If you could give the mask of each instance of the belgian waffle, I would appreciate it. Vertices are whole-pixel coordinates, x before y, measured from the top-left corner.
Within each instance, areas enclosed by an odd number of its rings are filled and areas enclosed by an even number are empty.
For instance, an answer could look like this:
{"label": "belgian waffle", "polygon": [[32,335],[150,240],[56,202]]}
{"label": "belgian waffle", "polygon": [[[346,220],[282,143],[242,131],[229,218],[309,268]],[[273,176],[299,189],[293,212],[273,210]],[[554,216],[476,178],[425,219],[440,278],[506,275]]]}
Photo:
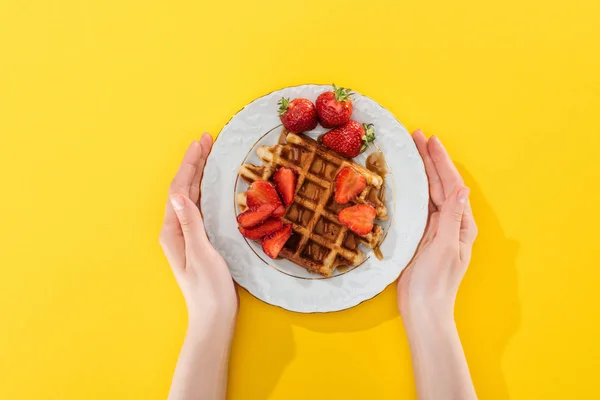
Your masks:
{"label": "belgian waffle", "polygon": [[[377,220],[387,220],[387,209],[379,195],[384,182],[382,177],[360,165],[338,154],[305,135],[284,132],[286,142],[271,146],[262,146],[257,149],[257,153],[263,164],[259,166],[247,163],[242,165],[238,172],[241,178],[249,184],[257,180],[269,180],[279,167],[287,167],[297,171],[298,179],[294,201],[288,208],[283,219],[285,223],[292,223],[293,233],[279,255],[312,272],[330,277],[337,266],[355,266],[364,261],[365,254],[357,248],[360,242],[371,248],[375,248],[380,242],[383,234],[382,226],[376,224],[368,234],[359,236],[340,223],[337,216],[342,209],[355,204],[369,204],[375,208]],[[345,167],[351,167],[366,178],[367,186],[353,201],[344,205],[337,204],[334,199],[334,181],[339,171]],[[247,208],[245,193],[238,195],[237,202],[243,212]]]}

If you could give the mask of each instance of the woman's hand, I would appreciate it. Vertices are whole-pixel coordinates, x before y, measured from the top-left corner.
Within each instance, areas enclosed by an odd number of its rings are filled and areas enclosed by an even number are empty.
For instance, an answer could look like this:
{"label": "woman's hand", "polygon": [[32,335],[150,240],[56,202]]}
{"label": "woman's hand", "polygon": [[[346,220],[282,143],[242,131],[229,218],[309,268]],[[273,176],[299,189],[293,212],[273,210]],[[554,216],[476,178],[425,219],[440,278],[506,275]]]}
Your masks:
{"label": "woman's hand", "polygon": [[160,243],[170,264],[177,282],[185,299],[188,311],[188,330],[175,371],[169,396],[170,400],[207,399],[225,399],[229,353],[238,306],[237,294],[230,273],[224,260],[217,252],[209,241],[205,231],[199,207],[201,194],[200,187],[206,161],[212,146],[212,137],[205,132],[199,141],[193,141],[186,153],[177,173],[170,186],[164,221],[160,236]]}
{"label": "woman's hand", "polygon": [[410,319],[415,312],[421,312],[425,309],[429,312],[439,313],[444,317],[453,317],[454,304],[459,286],[470,262],[472,246],[477,234],[477,228],[474,221],[468,197],[469,189],[465,187],[463,180],[442,144],[435,136],[428,140],[421,131],[417,130],[413,134],[413,138],[423,159],[429,182],[430,194],[430,214],[427,228],[415,256],[402,275],[399,281],[398,299],[400,311],[405,319]]}
{"label": "woman's hand", "polygon": [[435,136],[428,140],[421,131],[415,131],[413,138],[423,159],[430,185],[430,217],[423,239],[412,261],[400,277],[398,285],[398,303],[406,330],[412,357],[417,392],[420,399],[477,399],[454,319],[454,305],[458,289],[470,261],[472,246],[477,235],[477,231],[468,198],[469,190],[439,140]]}
{"label": "woman's hand", "polygon": [[164,221],[160,236],[160,243],[173,271],[175,277],[185,299],[188,310],[190,325],[201,320],[211,319],[211,323],[232,324],[237,311],[237,300],[235,288],[226,263],[209,241],[205,232],[202,218],[199,207],[201,194],[200,189],[205,163],[212,146],[212,137],[206,133],[199,140],[192,142],[187,151],[177,173],[170,186]]}

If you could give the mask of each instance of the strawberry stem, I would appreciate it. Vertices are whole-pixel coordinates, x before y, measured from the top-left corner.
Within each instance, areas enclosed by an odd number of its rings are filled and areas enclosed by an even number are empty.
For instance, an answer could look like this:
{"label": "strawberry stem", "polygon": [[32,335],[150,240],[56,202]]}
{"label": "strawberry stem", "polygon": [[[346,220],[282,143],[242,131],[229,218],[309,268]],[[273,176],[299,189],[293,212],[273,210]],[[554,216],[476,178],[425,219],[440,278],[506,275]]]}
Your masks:
{"label": "strawberry stem", "polygon": [[340,102],[344,102],[350,100],[352,95],[355,94],[350,90],[352,89],[347,89],[342,87],[338,87],[334,84],[332,84],[334,93],[335,99]]}
{"label": "strawberry stem", "polygon": [[374,131],[373,124],[368,124],[364,123],[363,126],[365,133],[362,137],[363,143],[363,144],[360,151],[361,153],[365,151],[375,139],[375,135]]}
{"label": "strawberry stem", "polygon": [[289,98],[286,98],[282,97],[277,104],[280,106],[278,110],[280,116],[284,114],[288,109],[289,102]]}

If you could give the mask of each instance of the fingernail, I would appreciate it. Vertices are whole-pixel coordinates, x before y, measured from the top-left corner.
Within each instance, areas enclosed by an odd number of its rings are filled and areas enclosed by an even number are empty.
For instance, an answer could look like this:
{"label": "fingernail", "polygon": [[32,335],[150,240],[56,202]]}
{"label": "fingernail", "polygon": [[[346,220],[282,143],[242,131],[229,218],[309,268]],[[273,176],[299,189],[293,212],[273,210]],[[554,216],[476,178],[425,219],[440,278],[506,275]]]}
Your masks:
{"label": "fingernail", "polygon": [[460,189],[457,196],[457,199],[460,204],[464,204],[467,200],[470,193],[470,189],[467,187],[463,187],[465,188]]}
{"label": "fingernail", "polygon": [[175,211],[180,211],[184,209],[185,204],[184,200],[182,196],[177,194],[175,195],[171,195],[170,198],[171,203]]}
{"label": "fingernail", "polygon": [[444,145],[442,143],[438,137],[434,135],[430,138],[437,142],[440,146],[441,148],[445,149]]}
{"label": "fingernail", "polygon": [[422,130],[420,129],[416,129],[413,133],[413,135],[416,134],[423,134]]}

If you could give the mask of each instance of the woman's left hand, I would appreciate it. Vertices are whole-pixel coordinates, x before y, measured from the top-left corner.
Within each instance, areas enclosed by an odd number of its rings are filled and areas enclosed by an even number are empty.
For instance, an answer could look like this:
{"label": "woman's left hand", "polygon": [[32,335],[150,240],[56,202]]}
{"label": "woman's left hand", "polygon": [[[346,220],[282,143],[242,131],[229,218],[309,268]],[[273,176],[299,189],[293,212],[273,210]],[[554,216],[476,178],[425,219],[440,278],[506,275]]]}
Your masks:
{"label": "woman's left hand", "polygon": [[177,173],[170,186],[164,221],[160,235],[160,243],[167,258],[187,304],[190,325],[199,324],[206,326],[220,326],[227,329],[232,328],[238,309],[238,299],[231,275],[224,260],[211,244],[205,232],[201,213],[199,208],[201,195],[200,186],[206,161],[213,143],[211,135],[205,132],[199,141],[193,141],[187,151]]}
{"label": "woman's left hand", "polygon": [[186,302],[189,316],[188,330],[175,371],[169,395],[169,400],[208,399],[225,399],[229,354],[238,307],[237,294],[228,268],[224,260],[211,244],[206,234],[200,209],[200,187],[206,161],[212,146],[212,137],[205,132],[199,141],[193,141],[186,153],[177,173],[170,186],[164,222],[160,235],[160,243],[169,262]]}

